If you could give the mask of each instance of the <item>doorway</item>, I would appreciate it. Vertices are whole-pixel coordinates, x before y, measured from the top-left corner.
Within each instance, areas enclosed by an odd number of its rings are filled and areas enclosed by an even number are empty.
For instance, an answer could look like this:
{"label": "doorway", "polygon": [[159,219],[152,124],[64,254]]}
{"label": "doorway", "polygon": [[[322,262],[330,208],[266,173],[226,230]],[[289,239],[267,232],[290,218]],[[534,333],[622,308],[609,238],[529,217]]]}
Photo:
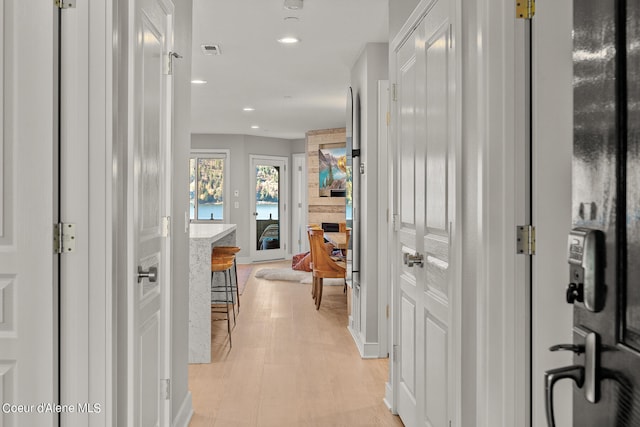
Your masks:
{"label": "doorway", "polygon": [[250,178],[251,210],[253,218],[250,229],[251,243],[251,254],[252,260],[257,261],[284,259],[287,253],[287,231],[288,227],[287,214],[287,171],[288,157],[250,155]]}

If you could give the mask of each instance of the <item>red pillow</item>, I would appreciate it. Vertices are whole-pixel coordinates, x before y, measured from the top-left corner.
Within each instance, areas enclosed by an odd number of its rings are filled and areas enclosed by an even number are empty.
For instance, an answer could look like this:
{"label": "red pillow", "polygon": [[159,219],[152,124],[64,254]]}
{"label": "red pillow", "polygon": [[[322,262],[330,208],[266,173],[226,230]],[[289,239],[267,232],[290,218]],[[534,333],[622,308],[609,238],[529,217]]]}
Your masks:
{"label": "red pillow", "polygon": [[307,252],[297,263],[292,266],[293,270],[305,271],[309,272],[312,271],[310,266],[311,262],[311,256],[309,252]]}
{"label": "red pillow", "polygon": [[[306,271],[308,272],[312,271],[311,264],[311,256],[310,252],[307,252],[303,254],[294,255],[292,262],[292,270]],[[330,257],[334,248],[333,244],[329,243],[330,242],[325,242],[325,250]]]}

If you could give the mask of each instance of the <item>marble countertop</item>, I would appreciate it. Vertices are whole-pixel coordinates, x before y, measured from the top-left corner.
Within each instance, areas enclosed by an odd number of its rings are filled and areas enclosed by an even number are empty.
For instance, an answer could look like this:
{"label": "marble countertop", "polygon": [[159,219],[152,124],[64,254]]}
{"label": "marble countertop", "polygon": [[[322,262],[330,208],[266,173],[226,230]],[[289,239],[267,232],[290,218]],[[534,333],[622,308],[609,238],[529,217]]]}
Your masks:
{"label": "marble countertop", "polygon": [[236,230],[237,226],[236,224],[223,224],[217,223],[213,224],[195,223],[191,223],[189,228],[190,230],[190,239],[199,239],[203,238],[210,239],[217,239],[221,238],[235,230]]}

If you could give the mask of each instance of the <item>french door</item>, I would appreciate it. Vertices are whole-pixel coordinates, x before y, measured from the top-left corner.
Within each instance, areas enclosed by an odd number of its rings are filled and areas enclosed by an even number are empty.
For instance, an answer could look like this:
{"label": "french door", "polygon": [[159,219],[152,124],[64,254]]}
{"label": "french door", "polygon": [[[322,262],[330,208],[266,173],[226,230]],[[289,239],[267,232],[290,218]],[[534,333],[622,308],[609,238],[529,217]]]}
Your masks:
{"label": "french door", "polygon": [[288,158],[284,157],[260,156],[250,156],[251,211],[252,217],[250,229],[251,243],[251,257],[253,261],[283,259],[287,253],[287,229],[288,225],[287,216],[287,170]]}
{"label": "french door", "polygon": [[405,425],[448,426],[450,422],[456,422],[456,359],[456,330],[454,317],[457,309],[452,259],[452,240],[456,225],[456,177],[457,173],[455,55],[453,37],[453,1],[435,0],[415,28],[395,51],[395,75],[396,81],[394,110],[397,172],[397,195],[396,254],[394,258],[395,308],[394,368],[397,387],[397,410]]}

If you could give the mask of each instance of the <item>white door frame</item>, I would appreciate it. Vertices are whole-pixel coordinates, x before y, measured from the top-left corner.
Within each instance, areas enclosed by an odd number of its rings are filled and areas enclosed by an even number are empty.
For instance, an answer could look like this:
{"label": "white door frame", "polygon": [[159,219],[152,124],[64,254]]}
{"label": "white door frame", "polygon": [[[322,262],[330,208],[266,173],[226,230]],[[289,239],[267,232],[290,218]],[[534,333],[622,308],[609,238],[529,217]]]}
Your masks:
{"label": "white door frame", "polygon": [[475,26],[475,32],[467,38],[470,42],[467,62],[475,65],[464,70],[466,116],[472,129],[464,143],[473,170],[464,179],[471,186],[468,191],[478,190],[472,205],[461,207],[469,217],[465,223],[471,226],[467,239],[474,247],[465,249],[465,253],[475,253],[475,262],[466,262],[464,275],[469,282],[465,288],[475,287],[469,300],[464,302],[475,309],[475,318],[469,318],[464,335],[476,341],[467,343],[476,355],[464,363],[475,373],[475,413],[469,414],[479,425],[528,427],[530,410],[529,379],[530,365],[529,256],[516,254],[516,226],[527,224],[529,207],[527,189],[529,162],[527,146],[529,102],[526,90],[526,59],[524,55],[526,21],[516,19],[515,4],[501,0],[482,0],[463,19]]}
{"label": "white door frame", "polygon": [[[566,250],[567,235],[571,227],[573,126],[572,59],[572,2],[557,2],[551,7],[538,9],[533,20],[532,51],[532,111],[533,129],[532,156],[533,180],[532,209],[533,223],[536,227],[536,255],[532,259],[532,427],[546,427],[543,375],[545,370],[572,364],[573,355],[568,352],[549,352],[549,347],[556,344],[573,342],[573,306],[565,302],[563,290],[569,275]],[[573,386],[569,383],[557,383],[554,392],[556,425],[561,426],[573,426]]]}
{"label": "white door frame", "polygon": [[291,212],[292,220],[291,225],[292,235],[290,252],[293,254],[305,252],[309,250],[309,242],[306,233],[306,227],[308,215],[307,198],[308,191],[307,186],[307,178],[306,153],[292,154],[292,189]]}
{"label": "white door frame", "polygon": [[[288,235],[289,223],[288,218],[289,214],[288,203],[289,195],[288,187],[289,175],[289,157],[261,155],[249,155],[249,190],[251,211],[252,215],[250,221],[250,252],[252,261],[283,259],[287,257],[288,251]],[[280,207],[279,216],[280,244],[281,246],[279,250],[270,250],[263,254],[257,250],[255,245],[256,241],[257,224],[253,214],[256,210],[255,189],[255,175],[254,162],[259,160],[283,162],[284,170],[280,170],[280,178],[279,201]]]}
{"label": "white door frame", "polygon": [[61,103],[61,149],[63,157],[61,191],[61,221],[76,224],[77,247],[75,253],[61,256],[63,314],[61,321],[61,403],[78,402],[89,402],[91,413],[61,414],[62,424],[72,426],[104,426],[115,425],[116,407],[112,398],[115,385],[115,368],[114,345],[116,333],[114,318],[115,304],[113,282],[112,208],[113,140],[112,125],[113,49],[111,36],[113,29],[113,0],[106,0],[97,7],[87,2],[79,2],[72,8],[62,10]]}

